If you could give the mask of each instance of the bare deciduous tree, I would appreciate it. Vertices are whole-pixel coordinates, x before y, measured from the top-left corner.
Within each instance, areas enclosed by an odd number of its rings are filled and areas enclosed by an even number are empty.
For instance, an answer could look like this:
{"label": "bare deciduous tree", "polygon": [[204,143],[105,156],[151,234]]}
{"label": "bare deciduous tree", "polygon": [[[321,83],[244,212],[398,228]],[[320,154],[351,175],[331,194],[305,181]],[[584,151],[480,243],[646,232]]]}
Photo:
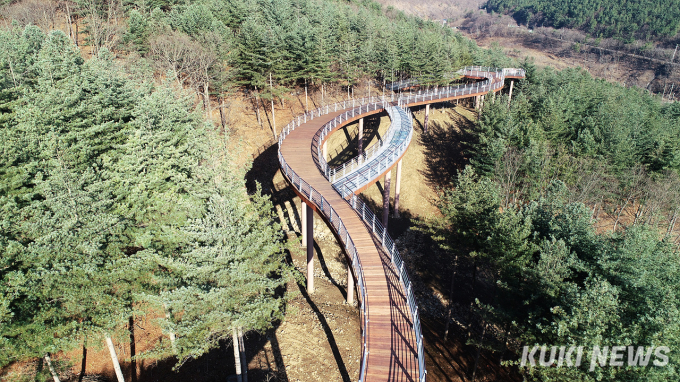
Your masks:
{"label": "bare deciduous tree", "polygon": [[78,11],[82,16],[86,26],[87,38],[86,40],[93,49],[93,55],[97,55],[102,48],[106,48],[111,49],[118,42],[123,26],[121,22],[124,16],[124,8],[121,0],[82,0],[78,2]]}
{"label": "bare deciduous tree", "polygon": [[495,172],[496,176],[496,181],[500,186],[502,190],[504,199],[503,206],[505,209],[510,204],[515,204],[521,192],[519,188],[520,179],[520,169],[523,163],[523,152],[518,150],[514,147],[510,147],[506,152],[500,161],[496,164],[496,168]]}
{"label": "bare deciduous tree", "polygon": [[[180,86],[190,85],[202,99],[204,108],[208,117],[211,111],[209,90],[215,74],[212,68],[218,63],[218,56],[210,47],[215,46],[208,41],[204,45],[181,32],[174,31],[168,34],[158,35],[150,40],[150,52],[151,56],[161,69],[172,72]],[[203,36],[207,39],[211,36]]]}
{"label": "bare deciduous tree", "polygon": [[23,27],[30,24],[35,25],[46,31],[50,30],[55,28],[58,10],[60,5],[60,1],[54,0],[25,0],[7,5],[0,9],[0,14],[7,20],[13,20]]}

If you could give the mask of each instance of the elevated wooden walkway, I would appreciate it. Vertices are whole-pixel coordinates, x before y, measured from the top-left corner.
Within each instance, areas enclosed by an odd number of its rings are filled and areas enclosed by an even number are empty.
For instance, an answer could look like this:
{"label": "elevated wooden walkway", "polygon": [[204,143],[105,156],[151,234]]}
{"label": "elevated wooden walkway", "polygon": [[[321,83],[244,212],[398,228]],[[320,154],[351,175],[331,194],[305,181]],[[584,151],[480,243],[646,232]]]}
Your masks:
{"label": "elevated wooden walkway", "polygon": [[[318,132],[329,122],[349,109],[331,111],[327,108],[305,122],[292,123],[292,128],[285,128],[279,141],[279,156],[284,174],[302,200],[320,213],[335,233],[338,240],[346,245],[351,239],[361,267],[354,266],[355,280],[362,276],[365,295],[363,303],[368,307],[366,317],[361,318],[366,324],[362,331],[367,337],[366,344],[368,351],[362,360],[365,371],[362,375],[364,381],[399,381],[424,382],[425,376],[424,370],[419,370],[418,351],[413,324],[413,313],[407,299],[403,284],[389,254],[347,200],[341,197],[318,167],[317,148],[311,145],[317,136],[317,146],[323,143],[318,141]],[[489,79],[483,87],[469,85],[466,91],[434,92],[400,97],[398,101],[401,105],[420,105],[482,95],[490,91],[501,91],[503,79],[498,77],[497,72],[489,71],[465,71],[467,77]],[[345,120],[333,130],[365,116],[385,111],[382,109],[375,109]],[[338,218],[344,224],[344,228],[338,228]],[[329,210],[335,211],[335,216],[327,214]],[[325,200],[330,208],[323,203],[319,204],[319,200]],[[361,269],[363,274],[356,274],[356,269]],[[347,253],[348,259],[353,260],[352,254]],[[509,75],[505,78],[522,78]],[[381,175],[375,178],[372,183],[380,179]]]}

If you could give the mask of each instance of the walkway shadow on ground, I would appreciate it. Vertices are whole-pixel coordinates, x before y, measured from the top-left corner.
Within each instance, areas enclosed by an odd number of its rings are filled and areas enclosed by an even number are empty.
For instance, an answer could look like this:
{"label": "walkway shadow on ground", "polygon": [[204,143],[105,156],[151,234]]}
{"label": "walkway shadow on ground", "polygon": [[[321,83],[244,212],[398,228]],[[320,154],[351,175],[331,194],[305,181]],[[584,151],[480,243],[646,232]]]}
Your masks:
{"label": "walkway shadow on ground", "polygon": [[[171,369],[177,364],[174,358],[145,365],[143,360],[137,362],[142,365],[141,372],[138,378],[138,382],[165,381],[186,381],[199,382],[226,381],[236,381],[235,375],[236,373],[233,349],[231,341],[224,341],[221,346],[198,358],[188,360],[176,372]],[[248,377],[250,381],[288,382],[288,378],[276,335],[276,329],[280,323],[276,323],[274,327],[261,334],[253,332],[245,334],[246,361],[250,363],[258,353],[263,352],[265,365],[261,364],[259,368],[251,368],[248,372]],[[129,362],[122,365],[127,381],[130,377]],[[269,340],[271,345],[271,350],[262,351]],[[276,370],[269,367],[270,363],[276,365]],[[115,380],[115,375],[110,375],[111,381]]]}
{"label": "walkway shadow on ground", "polygon": [[[249,193],[256,191],[256,186],[259,182],[263,194],[269,196],[274,206],[280,206],[283,220],[281,221],[282,227],[289,227],[288,238],[290,240],[300,236],[299,231],[301,224],[301,218],[298,211],[299,206],[295,203],[297,195],[285,181],[276,183],[272,181],[279,170],[277,143],[271,142],[271,146],[261,148],[258,155],[254,158],[251,170],[246,173],[246,186]],[[344,382],[350,382],[349,374],[338,347],[331,329],[321,311],[313,301],[307,292],[305,286],[298,283],[297,285],[302,295],[318,319],[326,335],[330,347],[336,361]],[[325,275],[338,289],[345,299],[346,297],[346,288],[333,278],[329,270],[323,252],[315,241],[314,245],[318,260]],[[287,381],[287,377],[276,338],[274,330],[267,332],[267,336],[271,339],[272,349],[275,353],[278,369],[283,371],[283,377],[275,376],[281,381]],[[267,381],[271,373],[266,370],[258,370],[260,379],[251,378],[252,381]],[[293,264],[291,254],[287,253],[287,260],[289,264]],[[263,347],[253,346],[254,355]],[[325,224],[317,218],[315,224]],[[266,336],[262,344],[266,342]],[[251,375],[256,373],[251,371]]]}
{"label": "walkway shadow on ground", "polygon": [[[357,156],[358,154],[357,148],[358,146],[358,133],[353,136],[348,134],[346,129],[342,128],[337,131],[333,134],[344,134],[346,139],[346,143],[342,146],[329,151],[332,159],[327,163],[332,167],[339,166]],[[380,121],[381,117],[386,116],[388,113],[381,113],[364,118],[364,152],[368,147],[365,145],[376,138],[380,138],[379,131]],[[347,126],[352,126],[359,123],[355,122]]]}
{"label": "walkway shadow on ground", "polygon": [[[310,296],[305,285],[298,282],[297,285],[301,294],[305,299],[307,303],[313,311],[322,327],[327,338],[330,347],[337,364],[340,373],[344,382],[351,382],[347,368],[343,360],[333,333],[324,315],[313,301]],[[291,264],[294,263],[289,253],[286,260]],[[299,278],[306,278],[306,276],[297,271]]]}
{"label": "walkway shadow on ground", "polygon": [[[465,152],[470,142],[474,140],[471,130],[474,126],[474,122],[465,119],[461,116],[456,122],[450,123],[442,123],[434,121],[430,121],[428,128],[428,132],[420,135],[419,140],[424,149],[424,156],[426,164],[426,169],[422,172],[431,187],[435,188],[442,187],[448,187],[455,178],[459,172],[463,170],[468,160],[465,156]],[[455,111],[449,111],[449,113],[455,113]]]}

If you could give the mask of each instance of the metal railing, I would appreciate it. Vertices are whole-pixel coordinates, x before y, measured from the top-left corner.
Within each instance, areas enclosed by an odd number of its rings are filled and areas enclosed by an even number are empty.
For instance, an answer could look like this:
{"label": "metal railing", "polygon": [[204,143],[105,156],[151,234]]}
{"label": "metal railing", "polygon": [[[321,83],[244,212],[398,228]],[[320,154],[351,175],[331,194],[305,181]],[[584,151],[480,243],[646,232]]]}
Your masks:
{"label": "metal railing", "polygon": [[347,161],[341,165],[331,168],[328,172],[328,178],[331,183],[335,183],[342,178],[349,175],[376,156],[380,154],[392,144],[392,139],[397,131],[406,128],[411,128],[411,125],[407,126],[403,126],[401,122],[402,117],[397,110],[397,107],[389,106],[386,109],[390,117],[391,122],[389,127],[384,136],[363,153]]}
{"label": "metal railing", "polygon": [[[359,100],[358,106],[353,105],[353,108],[336,117],[332,120],[323,125],[312,141],[312,150],[317,152],[317,163],[321,171],[328,180],[332,182],[335,178],[337,173],[337,167],[332,168],[328,165],[323,152],[322,143],[326,138],[335,128],[344,124],[350,119],[360,115],[368,113],[372,111],[382,110],[388,108],[388,102],[395,99],[394,95],[388,98],[377,97],[363,98]],[[364,100],[368,102],[363,103]]]}
{"label": "metal railing", "polygon": [[[335,128],[350,119],[378,109],[390,109],[387,104],[388,98],[370,97],[326,105],[297,117],[282,129],[279,139],[278,156],[283,173],[291,184],[326,216],[343,244],[352,261],[352,267],[356,275],[361,297],[362,329],[362,343],[363,347],[359,381],[365,382],[368,353],[368,305],[365,301],[366,293],[363,269],[355,246],[342,220],[327,200],[317,191],[292,170],[281,153],[281,146],[285,138],[297,127],[317,117],[348,108],[352,108],[324,125],[316,134],[312,143],[312,149],[317,155],[316,164],[328,180],[337,179],[338,167],[331,169],[323,156],[321,144],[326,136]],[[394,242],[373,212],[355,195],[353,190],[380,175],[396,161],[407,148],[413,133],[411,116],[402,107],[392,109],[391,118],[394,131],[390,139],[383,139],[383,143],[364,159],[353,158],[350,162],[356,159],[357,164],[351,172],[344,170],[339,180],[347,180],[332,185],[341,194],[366,224],[371,226],[372,232],[379,240],[391,257],[391,261],[399,273],[400,280],[403,285],[412,316],[417,345],[419,372],[419,382],[425,382],[426,374],[421,327],[416,300],[413,294],[411,282]],[[524,77],[524,69],[506,69],[500,70],[482,67],[469,67],[462,70],[464,75],[486,77],[487,80],[465,86],[450,86],[412,95],[402,95],[396,99],[399,105],[485,92],[498,89],[503,86],[503,80],[506,75]],[[396,95],[392,94],[388,99],[393,102]],[[403,87],[412,85],[402,81]],[[389,146],[383,150],[386,142],[390,142]],[[365,166],[358,165],[366,163],[370,158],[370,162]],[[403,124],[411,124],[409,128]]]}
{"label": "metal railing", "polygon": [[384,248],[389,253],[392,262],[399,274],[399,279],[403,285],[409,307],[411,312],[413,323],[413,328],[416,339],[419,370],[419,382],[425,382],[426,378],[426,372],[424,356],[423,339],[422,335],[417,303],[413,291],[412,285],[405,266],[394,241],[387,232],[387,230],[369,207],[359,198],[348,189],[344,189],[342,193],[352,194],[352,196],[347,202],[356,212],[367,225],[371,227],[372,233],[377,237]]}
{"label": "metal railing", "polygon": [[340,193],[343,198],[347,198],[350,194],[355,192],[372,181],[393,166],[397,159],[401,157],[408,147],[412,138],[413,128],[412,116],[404,108],[398,107],[390,107],[387,109],[392,119],[393,137],[385,147],[379,153],[369,160],[363,163],[355,168],[345,176],[333,183],[333,187]]}
{"label": "metal railing", "polygon": [[[352,108],[325,125],[317,134],[314,139],[313,144],[318,146],[323,140],[318,138],[324,138],[334,127],[342,124],[341,120],[346,122],[350,118],[372,110],[383,109],[386,102],[395,100],[395,94],[388,97],[367,97],[339,102],[323,106],[303,114],[296,117],[284,127],[279,135],[279,148],[287,135],[297,127],[320,116],[346,109],[352,107]],[[316,154],[321,154],[321,149],[319,146]],[[332,126],[328,125],[333,121],[337,122]],[[372,109],[369,110],[368,105],[374,105]]]}
{"label": "metal railing", "polygon": [[[456,77],[453,75],[464,75],[476,77],[480,77],[491,72],[498,72],[499,69],[490,67],[478,66],[468,66],[454,73],[444,76],[452,79]],[[386,89],[392,91],[397,91],[401,89],[418,86],[420,85],[420,81],[415,78],[405,79],[384,85]],[[502,70],[504,76],[525,77],[525,71],[522,69],[506,68]],[[476,72],[476,75],[471,75],[470,72]]]}
{"label": "metal railing", "polygon": [[367,363],[367,357],[369,352],[368,345],[368,327],[369,308],[366,302],[366,292],[364,275],[362,266],[355,246],[342,220],[330,204],[322,195],[295,173],[285,160],[279,148],[278,155],[283,173],[293,186],[310,201],[316,205],[320,213],[325,215],[340,239],[347,253],[352,260],[352,267],[356,276],[360,294],[360,308],[362,315],[362,325],[363,323],[362,338],[363,352],[359,382],[365,381],[365,374]]}

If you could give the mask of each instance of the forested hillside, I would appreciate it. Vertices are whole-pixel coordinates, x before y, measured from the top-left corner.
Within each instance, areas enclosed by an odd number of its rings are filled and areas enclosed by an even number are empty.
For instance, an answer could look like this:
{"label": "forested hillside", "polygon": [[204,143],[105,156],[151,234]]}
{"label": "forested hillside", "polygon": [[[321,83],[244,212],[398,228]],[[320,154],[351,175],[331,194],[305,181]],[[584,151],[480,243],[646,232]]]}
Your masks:
{"label": "forested hillside", "polygon": [[[526,61],[527,77],[510,103],[505,96],[485,105],[478,122],[468,132],[465,150],[471,161],[454,182],[455,188],[442,194],[440,207],[444,217],[444,242],[458,262],[458,253],[472,263],[471,284],[482,283],[472,290],[477,319],[489,328],[500,328],[494,340],[487,340],[485,347],[501,352],[514,340],[523,345],[586,346],[584,358],[590,360],[589,346],[669,346],[673,355],[680,345],[678,304],[680,300],[677,221],[680,210],[680,142],[680,114],[676,103],[661,105],[658,99],[636,88],[629,89],[592,78],[586,71],[538,69]],[[677,379],[676,359],[668,367],[590,368],[547,367],[525,368],[526,375],[537,380],[559,380],[654,381]],[[456,286],[468,282],[456,280]]]}
{"label": "forested hillside", "polygon": [[504,57],[479,49],[470,41],[448,28],[394,11],[384,13],[378,4],[370,1],[340,2],[285,0],[203,0],[175,6],[168,11],[158,8],[138,6],[129,11],[130,19],[120,48],[137,52],[194,89],[206,99],[211,95],[220,96],[236,86],[253,95],[254,108],[258,111],[263,101],[286,100],[291,89],[297,86],[319,90],[324,97],[330,87],[343,89],[350,98],[360,79],[370,79],[375,89],[388,81],[415,75],[430,83],[445,82],[444,74],[469,64],[500,64]]}
{"label": "forested hillside", "polygon": [[626,1],[615,1],[599,0],[595,1],[569,0],[546,1],[540,0],[489,0],[486,4],[487,10],[502,13],[511,13],[521,23],[532,27],[541,26],[552,26],[556,28],[569,28],[580,29],[597,37],[616,37],[624,39],[630,39],[634,38],[645,39],[674,36],[678,31],[680,24],[680,1],[663,1],[659,0],[647,1],[630,0]]}
{"label": "forested hillside", "polygon": [[161,85],[132,77],[116,64],[106,47],[86,62],[66,34],[56,30],[46,34],[35,26],[0,32],[2,42],[0,151],[0,226],[0,366],[96,343],[121,335],[127,325],[157,309],[168,313],[161,323],[169,337],[157,345],[156,356],[176,355],[180,361],[204,354],[238,329],[262,330],[280,315],[283,301],[274,291],[286,281],[281,232],[270,216],[271,203],[258,195],[246,196],[242,169],[233,168],[229,154],[220,149],[225,142],[194,108],[194,99],[169,81]]}

